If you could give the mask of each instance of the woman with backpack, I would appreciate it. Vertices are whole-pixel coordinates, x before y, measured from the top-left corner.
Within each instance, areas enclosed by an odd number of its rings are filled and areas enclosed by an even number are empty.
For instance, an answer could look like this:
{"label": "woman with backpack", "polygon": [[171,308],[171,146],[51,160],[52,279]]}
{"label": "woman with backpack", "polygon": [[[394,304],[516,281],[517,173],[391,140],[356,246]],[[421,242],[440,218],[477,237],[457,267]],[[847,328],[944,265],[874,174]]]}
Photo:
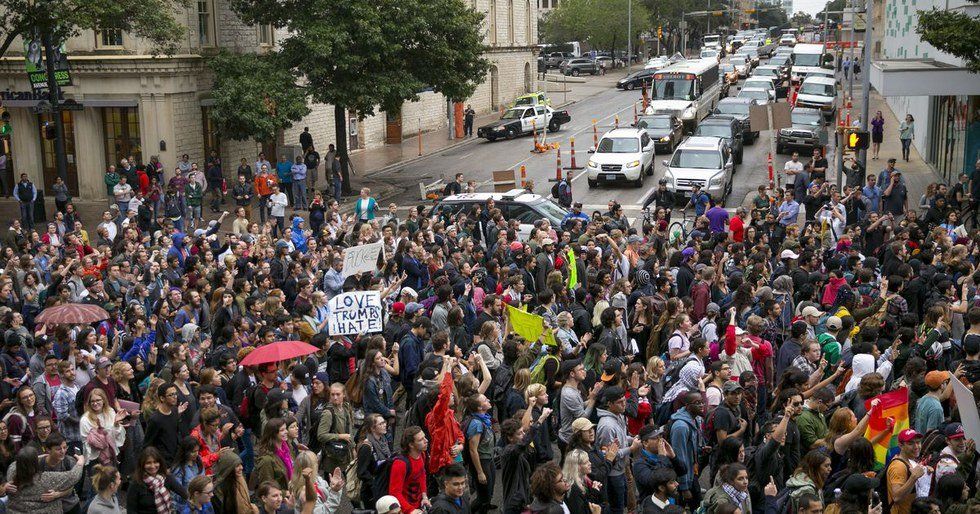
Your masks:
{"label": "woman with backpack", "polygon": [[378,496],[373,490],[374,477],[378,472],[381,463],[387,461],[392,455],[392,449],[386,436],[388,431],[387,421],[384,417],[375,413],[366,415],[362,429],[364,436],[358,444],[356,451],[356,475],[360,482],[359,498],[351,498],[352,502],[359,503],[364,509],[372,505]]}
{"label": "woman with backpack", "polygon": [[[777,499],[777,512],[786,510],[779,507],[789,505],[785,502],[791,502],[795,504],[796,500],[806,493],[812,494],[824,501],[823,492],[824,485],[831,473],[831,459],[821,450],[811,450],[804,455],[792,476],[787,480],[785,489]],[[796,508],[791,508],[789,512],[795,512]]]}

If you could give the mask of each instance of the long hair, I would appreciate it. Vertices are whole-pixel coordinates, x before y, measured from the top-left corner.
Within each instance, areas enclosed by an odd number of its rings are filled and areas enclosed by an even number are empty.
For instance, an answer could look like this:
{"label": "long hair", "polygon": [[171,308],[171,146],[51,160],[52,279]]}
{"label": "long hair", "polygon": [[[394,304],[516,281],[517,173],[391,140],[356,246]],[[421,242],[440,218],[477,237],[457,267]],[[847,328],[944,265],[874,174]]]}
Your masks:
{"label": "long hair", "polygon": [[148,446],[143,449],[139,456],[137,465],[133,473],[132,481],[136,483],[142,483],[146,476],[144,470],[146,463],[152,461],[158,462],[160,466],[160,470],[163,471],[166,462],[161,452],[153,446]]}
{"label": "long hair", "polygon": [[828,448],[832,449],[835,441],[840,437],[848,433],[855,428],[854,415],[853,411],[849,408],[845,407],[839,407],[831,417],[828,423],[828,432],[824,439],[826,441]]}
{"label": "long hair", "polygon": [[589,456],[585,451],[579,449],[573,449],[566,455],[562,471],[564,477],[570,485],[574,485],[584,491],[585,489],[585,474],[581,472],[581,465],[591,462]]}
{"label": "long hair", "polygon": [[[104,390],[97,387],[92,390],[85,402],[84,409],[84,415],[88,420],[94,424],[98,423],[100,418],[114,418],[115,414],[114,410],[109,404],[108,397]],[[91,409],[90,401],[97,396],[102,398],[102,411],[97,414]]]}
{"label": "long hair", "polygon": [[97,464],[93,468],[93,474],[91,480],[93,486],[97,492],[101,493],[106,491],[115,482],[116,478],[119,474],[118,470],[112,466],[105,466]]}
{"label": "long hair", "polygon": [[282,418],[272,418],[267,421],[264,427],[260,438],[258,442],[257,447],[261,452],[269,454],[275,454],[278,449],[279,445],[278,435],[281,427],[285,426],[285,420]]}
{"label": "long hair", "polygon": [[21,489],[26,486],[31,485],[36,475],[40,473],[38,454],[37,450],[30,446],[24,446],[17,454],[15,458],[16,470],[13,480],[13,484]]}
{"label": "long hair", "polygon": [[318,457],[311,451],[305,450],[300,452],[293,460],[293,476],[289,483],[289,490],[292,494],[294,498],[304,498],[306,483],[302,471],[308,468],[312,469],[314,477],[318,476]]}
{"label": "long hair", "polygon": [[802,473],[812,480],[815,486],[817,491],[822,491],[826,477],[822,477],[821,467],[830,458],[827,454],[820,450],[809,450],[803,457],[795,471],[796,474]]}
{"label": "long hair", "polygon": [[204,467],[199,452],[194,459],[193,462],[189,462],[192,454],[200,449],[200,442],[196,437],[190,436],[186,436],[179,441],[177,452],[172,465],[172,472],[176,474],[180,473],[181,468],[189,464],[195,465],[199,470],[203,471]]}

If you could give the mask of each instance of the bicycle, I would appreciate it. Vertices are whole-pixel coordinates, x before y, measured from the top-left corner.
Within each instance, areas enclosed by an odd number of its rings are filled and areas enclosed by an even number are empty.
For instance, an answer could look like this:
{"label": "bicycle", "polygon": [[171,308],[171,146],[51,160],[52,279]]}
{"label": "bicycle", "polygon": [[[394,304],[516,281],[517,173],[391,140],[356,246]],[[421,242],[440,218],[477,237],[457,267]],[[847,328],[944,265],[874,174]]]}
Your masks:
{"label": "bicycle", "polygon": [[678,242],[683,242],[687,240],[690,233],[693,232],[694,219],[693,217],[689,218],[687,208],[682,209],[683,217],[681,221],[674,221],[669,224],[667,233],[668,233],[671,244],[675,244]]}

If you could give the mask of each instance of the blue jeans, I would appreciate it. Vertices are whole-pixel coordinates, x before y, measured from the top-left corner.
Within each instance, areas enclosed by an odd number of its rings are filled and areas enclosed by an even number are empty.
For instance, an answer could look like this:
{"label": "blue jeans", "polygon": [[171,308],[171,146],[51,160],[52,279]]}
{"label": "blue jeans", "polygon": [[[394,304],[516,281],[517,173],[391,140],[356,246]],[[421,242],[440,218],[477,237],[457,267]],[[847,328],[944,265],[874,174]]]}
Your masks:
{"label": "blue jeans", "polygon": [[306,191],[306,185],[305,180],[296,180],[292,183],[293,197],[293,204],[294,209],[304,209],[308,207],[308,203]]}
{"label": "blue jeans", "polygon": [[627,498],[627,482],[625,474],[613,476],[607,476],[610,514],[624,514]]}
{"label": "blue jeans", "polygon": [[202,205],[193,205],[188,207],[189,215],[190,215],[189,226],[197,228],[198,221],[202,219]]}
{"label": "blue jeans", "polygon": [[243,443],[243,450],[239,455],[243,465],[243,469],[245,476],[250,475],[254,468],[254,449],[252,439],[252,430],[249,428],[245,428],[241,439]]}
{"label": "blue jeans", "polygon": [[29,202],[19,202],[20,211],[22,227],[29,230],[34,229],[34,201]]}
{"label": "blue jeans", "polygon": [[266,220],[269,213],[269,206],[268,204],[270,196],[264,195],[259,197],[259,202],[260,222],[264,224]]}
{"label": "blue jeans", "polygon": [[342,184],[342,180],[334,178],[333,181],[333,196],[336,201],[340,202],[341,200]]}
{"label": "blue jeans", "polygon": [[902,147],[902,158],[908,161],[910,157],[910,150],[912,139],[900,139]]}

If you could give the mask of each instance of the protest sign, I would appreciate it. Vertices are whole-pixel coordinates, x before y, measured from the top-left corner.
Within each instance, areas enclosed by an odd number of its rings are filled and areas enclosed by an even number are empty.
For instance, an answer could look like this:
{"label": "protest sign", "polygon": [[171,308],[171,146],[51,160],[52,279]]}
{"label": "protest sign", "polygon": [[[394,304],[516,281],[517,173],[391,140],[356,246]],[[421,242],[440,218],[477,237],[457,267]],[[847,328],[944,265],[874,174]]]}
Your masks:
{"label": "protest sign", "polygon": [[354,291],[335,296],[328,303],[329,312],[328,325],[328,331],[330,335],[347,335],[373,333],[382,331],[382,321],[383,317],[380,293],[376,291]]}
{"label": "protest sign", "polygon": [[954,377],[951,381],[952,386],[960,416],[961,422],[966,438],[974,440],[976,442],[980,442],[980,417],[973,392]]}
{"label": "protest sign", "polygon": [[539,339],[544,332],[545,334],[545,344],[553,346],[558,345],[551,330],[545,330],[543,317],[537,315],[528,313],[522,310],[507,305],[507,309],[512,330],[529,342],[533,343]]}
{"label": "protest sign", "polygon": [[377,261],[383,247],[383,242],[379,241],[375,243],[361,245],[345,249],[344,252],[344,260],[342,274],[343,278],[363,272],[373,272],[377,267]]}

